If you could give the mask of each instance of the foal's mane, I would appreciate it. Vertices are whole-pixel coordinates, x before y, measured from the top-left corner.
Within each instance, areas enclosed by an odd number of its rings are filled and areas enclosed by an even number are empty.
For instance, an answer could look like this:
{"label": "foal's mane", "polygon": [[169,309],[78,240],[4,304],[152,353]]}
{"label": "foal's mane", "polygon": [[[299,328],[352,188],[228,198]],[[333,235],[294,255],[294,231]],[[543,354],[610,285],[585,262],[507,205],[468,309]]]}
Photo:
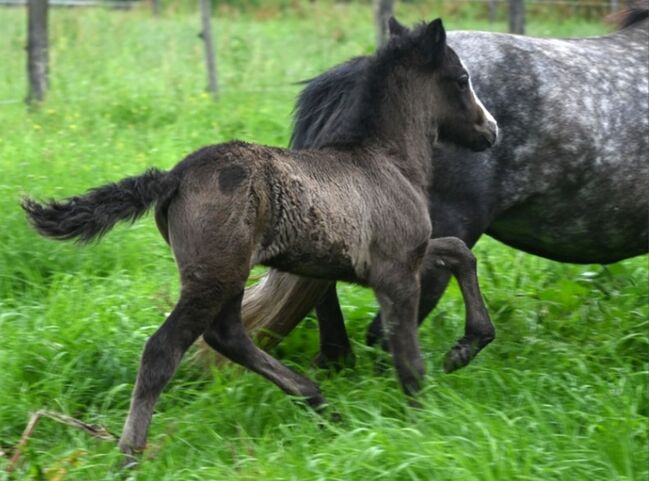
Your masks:
{"label": "foal's mane", "polygon": [[304,82],[306,86],[299,95],[293,113],[294,128],[290,140],[291,147],[296,149],[321,147],[325,145],[335,143],[337,138],[345,137],[342,125],[348,123],[351,116],[354,104],[354,95],[361,76],[370,61],[370,57],[364,56],[354,58]]}
{"label": "foal's mane", "polygon": [[426,24],[421,24],[406,34],[392,37],[388,43],[371,56],[360,56],[338,65],[318,76],[304,82],[306,86],[299,96],[293,113],[294,127],[290,143],[292,148],[316,148],[333,145],[338,146],[358,145],[376,133],[381,97],[384,93],[386,76],[399,60],[416,48],[425,32]]}
{"label": "foal's mane", "polygon": [[620,30],[630,27],[648,18],[649,18],[649,0],[635,1],[630,7],[613,14],[610,18],[617,25]]}

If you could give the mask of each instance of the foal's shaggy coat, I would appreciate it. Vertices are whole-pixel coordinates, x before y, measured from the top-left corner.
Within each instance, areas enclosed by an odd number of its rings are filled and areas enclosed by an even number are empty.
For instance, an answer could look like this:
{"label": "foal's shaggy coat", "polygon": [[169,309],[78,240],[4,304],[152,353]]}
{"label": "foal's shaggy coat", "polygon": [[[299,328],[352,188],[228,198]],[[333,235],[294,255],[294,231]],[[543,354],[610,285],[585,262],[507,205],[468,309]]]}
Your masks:
{"label": "foal's shaggy coat", "polygon": [[245,332],[240,317],[243,290],[251,265],[262,264],[310,277],[356,281],[371,286],[379,299],[398,377],[406,393],[415,394],[420,388],[424,368],[416,336],[416,311],[419,294],[419,270],[426,252],[433,251],[456,272],[469,303],[469,315],[489,324],[489,319],[478,289],[473,258],[461,241],[446,238],[429,243],[431,232],[426,199],[432,176],[430,161],[433,146],[440,135],[477,150],[489,147],[496,139],[496,123],[472,93],[468,75],[455,53],[446,46],[444,28],[438,19],[394,40],[376,55],[355,97],[357,111],[342,128],[347,135],[335,145],[327,145],[316,151],[295,151],[237,142],[205,147],[189,155],[169,172],[151,170],[142,175],[91,190],[87,195],[44,205],[26,199],[24,207],[38,231],[52,238],[88,240],[104,234],[119,220],[134,220],[155,203],[158,228],[173,250],[180,273],[182,287],[179,301],[170,316],[146,344],[120,446],[129,455],[144,447],[154,405],[187,348],[201,335],[216,351],[275,382],[284,392],[302,397],[315,408],[325,402],[316,383],[295,372],[255,346]]}

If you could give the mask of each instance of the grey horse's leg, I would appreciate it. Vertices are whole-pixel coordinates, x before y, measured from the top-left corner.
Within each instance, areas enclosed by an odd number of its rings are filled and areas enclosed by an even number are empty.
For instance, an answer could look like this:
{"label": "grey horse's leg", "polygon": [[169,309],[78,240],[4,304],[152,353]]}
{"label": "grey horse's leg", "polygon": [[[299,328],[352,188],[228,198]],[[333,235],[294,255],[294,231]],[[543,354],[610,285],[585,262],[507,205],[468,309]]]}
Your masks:
{"label": "grey horse's leg", "polygon": [[135,455],[143,450],[145,446],[149,427],[154,408],[162,390],[174,374],[185,352],[196,340],[204,330],[209,320],[217,315],[220,305],[217,292],[202,292],[193,294],[185,289],[176,306],[164,323],[148,340],[143,352],[129,411],[119,443],[120,450],[126,455],[125,465],[136,464]]}
{"label": "grey horse's leg", "polygon": [[231,360],[267,378],[288,394],[303,397],[308,404],[317,409],[326,403],[317,384],[306,377],[295,372],[256,346],[247,334],[241,320],[241,303],[243,296],[243,289],[237,296],[226,304],[218,315],[210,324],[203,334],[204,340],[214,349]]}
{"label": "grey horse's leg", "polygon": [[465,334],[445,356],[444,365],[444,371],[450,372],[465,366],[488,344],[495,338],[495,328],[491,321],[478,285],[476,258],[463,241],[454,237],[446,237],[430,240],[426,256],[426,264],[432,263],[437,266],[449,269],[456,278],[460,287],[464,300],[466,313]]}
{"label": "grey horse's leg", "polygon": [[405,393],[411,397],[421,390],[424,372],[424,364],[419,345],[417,334],[417,309],[419,297],[419,286],[416,273],[405,269],[393,268],[385,269],[380,281],[371,283],[382,311],[383,331],[387,338],[389,347],[398,378]]}
{"label": "grey horse's leg", "polygon": [[349,339],[345,328],[344,319],[340,306],[336,291],[336,286],[335,282],[330,285],[322,299],[316,307],[316,313],[318,321],[320,340],[320,351],[314,362],[318,367],[339,369],[343,367],[353,367],[355,363],[355,356],[352,351]]}

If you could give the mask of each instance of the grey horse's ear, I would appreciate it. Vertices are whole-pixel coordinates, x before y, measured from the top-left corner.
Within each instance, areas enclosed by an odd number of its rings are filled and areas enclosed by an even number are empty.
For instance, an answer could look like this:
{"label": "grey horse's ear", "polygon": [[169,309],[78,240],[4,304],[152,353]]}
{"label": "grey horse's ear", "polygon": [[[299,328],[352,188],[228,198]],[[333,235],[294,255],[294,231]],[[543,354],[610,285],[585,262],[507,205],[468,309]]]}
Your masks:
{"label": "grey horse's ear", "polygon": [[388,21],[388,27],[390,36],[400,36],[408,32],[409,29],[403,25],[393,16],[391,16]]}

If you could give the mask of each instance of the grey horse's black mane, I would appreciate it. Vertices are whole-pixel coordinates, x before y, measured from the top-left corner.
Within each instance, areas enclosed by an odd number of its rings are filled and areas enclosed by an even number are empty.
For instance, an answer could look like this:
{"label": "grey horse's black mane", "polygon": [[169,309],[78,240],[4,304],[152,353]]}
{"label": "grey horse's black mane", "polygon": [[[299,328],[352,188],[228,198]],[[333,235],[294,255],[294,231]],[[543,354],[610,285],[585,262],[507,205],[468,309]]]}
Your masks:
{"label": "grey horse's black mane", "polygon": [[619,29],[627,28],[636,24],[648,18],[649,18],[649,0],[637,1],[629,8],[621,11],[614,15],[614,20]]}
{"label": "grey horse's black mane", "polygon": [[442,58],[426,58],[430,53],[426,48],[426,24],[421,24],[401,36],[393,36],[388,43],[373,55],[357,57],[337,66],[314,78],[303,82],[307,84],[299,96],[294,113],[295,127],[291,137],[291,147],[302,148],[306,143],[312,148],[330,145],[342,146],[360,144],[375,133],[380,100],[385,84],[386,75],[393,65],[414,51],[421,55],[422,61],[434,69],[441,62]]}

